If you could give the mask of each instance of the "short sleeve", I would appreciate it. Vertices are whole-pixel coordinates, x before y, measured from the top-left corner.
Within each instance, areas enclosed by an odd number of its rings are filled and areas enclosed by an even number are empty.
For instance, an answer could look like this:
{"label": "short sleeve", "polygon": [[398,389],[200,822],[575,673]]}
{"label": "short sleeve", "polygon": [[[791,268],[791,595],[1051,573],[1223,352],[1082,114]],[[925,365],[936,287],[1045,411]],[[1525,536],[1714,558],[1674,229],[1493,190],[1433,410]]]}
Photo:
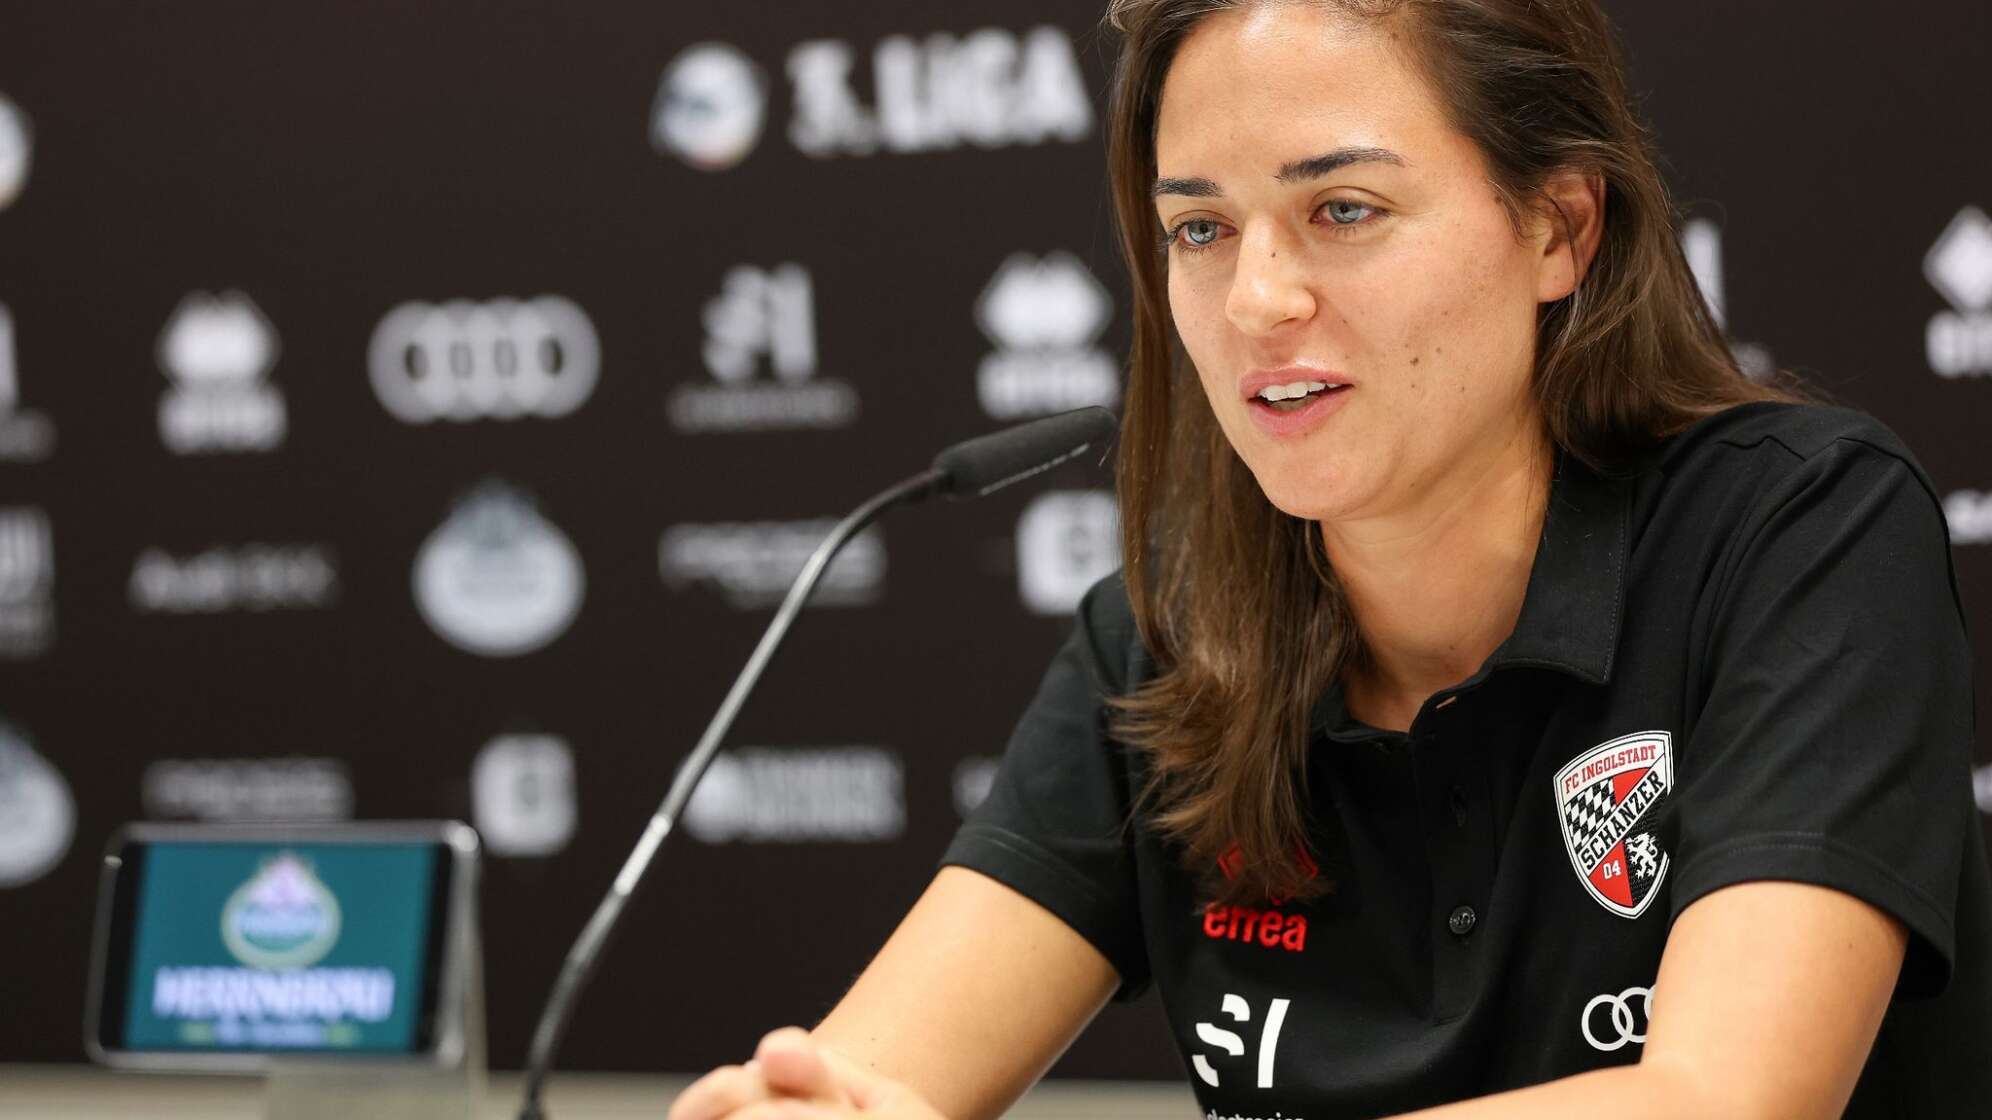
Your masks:
{"label": "short sleeve", "polygon": [[1125,643],[1133,627],[1118,578],[1096,585],[1081,604],[1073,633],[1054,657],[1035,696],[1013,732],[988,795],[959,830],[940,862],[966,867],[996,879],[1048,909],[1100,951],[1115,968],[1123,984],[1115,998],[1124,1001],[1138,996],[1148,986],[1149,970],[1141,928],[1129,813],[1132,800],[1124,751],[1108,737],[1105,697],[1125,681]]}
{"label": "short sleeve", "polygon": [[1718,576],[1702,676],[1706,698],[1681,753],[1676,783],[1673,915],[1712,890],[1753,879],[1799,881],[1841,890],[1894,915],[1912,932],[1898,994],[1927,997],[1946,987],[1955,957],[1954,916],[1969,830],[1977,827],[1968,789],[1973,717],[1969,654],[1940,507],[1917,467],[1858,440],[1841,439],[1816,451],[1784,478],[1768,484]]}

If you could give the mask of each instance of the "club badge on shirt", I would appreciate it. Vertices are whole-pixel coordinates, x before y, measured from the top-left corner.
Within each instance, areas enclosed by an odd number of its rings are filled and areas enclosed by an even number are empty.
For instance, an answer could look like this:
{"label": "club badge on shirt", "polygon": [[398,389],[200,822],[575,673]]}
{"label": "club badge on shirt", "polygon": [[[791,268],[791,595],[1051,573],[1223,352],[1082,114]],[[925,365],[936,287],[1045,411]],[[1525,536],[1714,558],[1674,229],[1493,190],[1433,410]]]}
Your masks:
{"label": "club badge on shirt", "polygon": [[1566,849],[1578,878],[1590,895],[1610,912],[1629,919],[1640,917],[1656,896],[1670,863],[1654,831],[1660,806],[1674,786],[1670,732],[1653,730],[1623,736],[1593,747],[1576,757],[1555,775],[1555,795]]}

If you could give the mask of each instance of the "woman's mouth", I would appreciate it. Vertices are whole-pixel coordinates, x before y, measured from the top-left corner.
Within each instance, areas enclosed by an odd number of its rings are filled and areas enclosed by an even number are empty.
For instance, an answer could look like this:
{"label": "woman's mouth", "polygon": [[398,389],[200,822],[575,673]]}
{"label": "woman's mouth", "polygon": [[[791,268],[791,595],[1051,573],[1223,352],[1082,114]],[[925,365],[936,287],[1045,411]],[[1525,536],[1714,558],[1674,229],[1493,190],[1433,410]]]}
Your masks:
{"label": "woman's mouth", "polygon": [[1308,380],[1263,386],[1250,400],[1254,409],[1264,409],[1279,413],[1293,413],[1305,408],[1320,398],[1341,392],[1350,387],[1346,384],[1315,380]]}

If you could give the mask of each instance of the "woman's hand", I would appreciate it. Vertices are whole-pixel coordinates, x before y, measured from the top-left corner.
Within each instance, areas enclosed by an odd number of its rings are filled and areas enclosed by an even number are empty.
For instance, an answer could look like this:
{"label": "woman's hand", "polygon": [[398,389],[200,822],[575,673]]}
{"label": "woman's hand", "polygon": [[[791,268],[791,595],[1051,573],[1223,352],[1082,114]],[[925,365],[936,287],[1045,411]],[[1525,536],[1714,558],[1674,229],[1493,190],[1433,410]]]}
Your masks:
{"label": "woman's hand", "polygon": [[676,1099],[667,1120],[827,1120],[862,1117],[878,1120],[947,1120],[910,1089],[861,1068],[816,1041],[801,1028],[791,1027],[771,1032],[760,1041],[754,1058],[744,1065],[725,1067],[704,1076]]}

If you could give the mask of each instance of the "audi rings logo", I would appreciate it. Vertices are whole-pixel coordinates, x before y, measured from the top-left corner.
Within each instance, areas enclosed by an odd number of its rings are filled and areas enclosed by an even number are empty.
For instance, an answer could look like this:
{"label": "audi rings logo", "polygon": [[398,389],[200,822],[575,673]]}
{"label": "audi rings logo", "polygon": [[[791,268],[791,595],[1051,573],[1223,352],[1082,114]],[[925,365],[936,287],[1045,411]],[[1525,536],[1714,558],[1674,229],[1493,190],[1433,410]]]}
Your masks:
{"label": "audi rings logo", "polygon": [[[1651,1017],[1652,988],[1630,987],[1617,994],[1602,994],[1593,998],[1586,1004],[1580,1022],[1580,1028],[1587,1043],[1600,1052],[1615,1052],[1629,1043],[1645,1043]],[[1639,1009],[1636,1015],[1632,1005],[1636,997],[1639,1002]]]}
{"label": "audi rings logo", "polygon": [[544,295],[524,302],[503,298],[480,302],[455,300],[438,305],[413,301],[392,309],[375,329],[369,348],[370,379],[377,396],[391,414],[409,424],[424,424],[438,419],[465,422],[484,418],[506,420],[529,416],[556,418],[572,413],[592,395],[599,372],[599,342],[591,321],[577,305],[560,296]]}

